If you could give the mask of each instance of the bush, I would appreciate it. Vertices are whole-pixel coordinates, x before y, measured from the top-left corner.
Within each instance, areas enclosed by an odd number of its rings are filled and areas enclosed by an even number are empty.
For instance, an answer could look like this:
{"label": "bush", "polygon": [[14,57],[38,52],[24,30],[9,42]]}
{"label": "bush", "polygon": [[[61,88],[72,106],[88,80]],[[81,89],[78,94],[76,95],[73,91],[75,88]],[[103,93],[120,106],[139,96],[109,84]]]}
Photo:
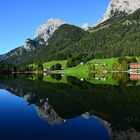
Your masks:
{"label": "bush", "polygon": [[62,66],[62,65],[58,63],[54,65],[51,65],[53,66],[49,69],[54,70],[61,70]]}
{"label": "bush", "polygon": [[67,67],[74,67],[80,64],[81,63],[85,63],[87,59],[86,59],[88,55],[89,54],[84,53],[82,54],[76,55],[71,58],[69,58],[67,63]]}
{"label": "bush", "polygon": [[118,64],[114,64],[114,70],[121,71],[127,71],[129,67],[129,65],[130,61],[132,60],[125,57],[121,57],[119,58],[118,59]]}
{"label": "bush", "polygon": [[132,57],[130,61],[131,63],[136,62],[137,62],[137,61],[136,57]]}
{"label": "bush", "polygon": [[62,78],[61,74],[55,74],[51,75],[52,79],[54,79],[58,81],[60,81]]}
{"label": "bush", "polygon": [[130,63],[137,62],[137,61],[136,57],[128,58],[124,57],[120,57],[119,56],[118,61],[120,64],[124,62],[124,61]]}

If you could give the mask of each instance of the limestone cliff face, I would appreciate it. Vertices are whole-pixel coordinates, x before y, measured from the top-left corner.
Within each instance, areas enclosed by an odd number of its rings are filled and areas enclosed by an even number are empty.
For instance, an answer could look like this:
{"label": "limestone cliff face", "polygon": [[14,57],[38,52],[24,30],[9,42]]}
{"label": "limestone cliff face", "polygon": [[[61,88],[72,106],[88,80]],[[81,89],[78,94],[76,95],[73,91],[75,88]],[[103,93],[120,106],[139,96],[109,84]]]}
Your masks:
{"label": "limestone cliff face", "polygon": [[57,19],[52,19],[54,18],[50,19],[46,22],[48,23],[45,23],[39,26],[36,32],[35,38],[44,39],[44,40],[47,44],[49,38],[52,36],[55,31],[56,30],[57,30],[59,26],[63,25],[65,22],[63,20]]}
{"label": "limestone cliff face", "polygon": [[28,52],[33,51],[38,47],[40,46],[48,43],[48,40],[58,28],[60,26],[65,23],[63,20],[57,19],[52,19],[54,18],[50,19],[45,23],[39,26],[36,31],[35,38],[33,40],[29,39],[27,39],[22,49],[26,50]]}
{"label": "limestone cliff face", "polygon": [[103,22],[107,20],[113,16],[115,14],[113,13],[119,12],[117,13],[123,12],[127,14],[130,14],[134,12],[138,9],[140,8],[140,0],[111,0],[108,7],[107,6],[107,10],[104,15],[98,23],[98,24]]}
{"label": "limestone cliff face", "polygon": [[82,25],[82,30],[83,28],[86,32],[87,31],[89,30],[89,26],[88,23],[86,23]]}

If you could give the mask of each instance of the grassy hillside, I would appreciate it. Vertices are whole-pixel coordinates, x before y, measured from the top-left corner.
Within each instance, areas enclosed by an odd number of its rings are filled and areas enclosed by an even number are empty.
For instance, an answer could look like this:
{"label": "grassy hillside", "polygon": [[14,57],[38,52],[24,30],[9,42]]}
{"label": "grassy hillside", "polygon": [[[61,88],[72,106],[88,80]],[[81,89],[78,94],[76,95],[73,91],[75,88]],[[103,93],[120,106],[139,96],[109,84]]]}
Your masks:
{"label": "grassy hillside", "polygon": [[43,67],[49,69],[50,69],[52,65],[54,65],[58,63],[62,65],[62,69],[63,67],[65,70],[66,66],[67,60],[64,60],[60,61],[52,61],[44,63],[43,62]]}
{"label": "grassy hillside", "polygon": [[[95,69],[98,71],[113,71],[113,64],[117,63],[118,62],[118,58],[112,58],[110,59],[94,59],[89,61],[84,64],[80,64],[75,67],[70,68],[66,68],[66,69],[61,71],[57,71],[56,73],[60,73],[65,74],[69,76],[75,76],[79,78],[87,78],[89,75],[89,69],[90,65],[95,65]],[[99,65],[101,64],[103,63],[107,64],[104,66]]]}
{"label": "grassy hillside", "polygon": [[[63,67],[65,70],[66,66],[67,60],[63,60],[61,61],[52,61],[43,63],[43,67],[47,69],[50,69],[52,65],[54,65],[58,63],[62,65],[62,69]],[[31,64],[28,66],[35,68],[36,68],[36,64],[34,63],[35,64]]]}
{"label": "grassy hillside", "polygon": [[[65,69],[63,70],[56,71],[53,73],[59,73],[64,74],[70,76],[75,76],[81,78],[86,78],[88,77],[90,72],[89,71],[89,70],[91,66],[95,66],[95,68],[94,68],[97,72],[98,73],[103,73],[110,72],[114,71],[113,67],[118,63],[118,58],[112,58],[108,59],[94,59],[87,62],[83,64],[80,64],[74,67],[70,68],[66,68],[66,66],[67,60],[61,61],[51,61],[47,63],[42,64],[47,67],[44,68],[48,68],[50,67],[54,64],[59,63],[63,65],[61,66]],[[140,57],[136,57],[137,62],[140,62]],[[126,58],[130,60],[134,57],[131,57],[127,56]]]}

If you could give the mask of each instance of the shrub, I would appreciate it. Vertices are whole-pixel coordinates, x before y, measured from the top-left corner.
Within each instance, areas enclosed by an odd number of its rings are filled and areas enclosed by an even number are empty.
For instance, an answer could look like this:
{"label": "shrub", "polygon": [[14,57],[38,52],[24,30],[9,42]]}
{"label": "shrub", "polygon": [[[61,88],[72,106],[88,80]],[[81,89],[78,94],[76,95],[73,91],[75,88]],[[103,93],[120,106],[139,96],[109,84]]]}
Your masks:
{"label": "shrub", "polygon": [[49,69],[54,70],[61,70],[62,66],[62,65],[58,63],[54,65],[51,65],[53,66]]}

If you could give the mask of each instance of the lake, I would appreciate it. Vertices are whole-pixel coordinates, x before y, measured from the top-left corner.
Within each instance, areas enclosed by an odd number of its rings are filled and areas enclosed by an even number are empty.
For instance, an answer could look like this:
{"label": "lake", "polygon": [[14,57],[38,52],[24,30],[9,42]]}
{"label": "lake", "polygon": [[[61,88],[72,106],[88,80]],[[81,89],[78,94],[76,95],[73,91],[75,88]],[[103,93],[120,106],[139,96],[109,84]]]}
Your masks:
{"label": "lake", "polygon": [[108,75],[91,75],[87,78],[77,77],[70,77],[62,75],[53,75],[49,76],[37,75],[11,75],[1,76],[0,81],[0,138],[3,140],[7,140],[11,139],[16,140],[60,140],[129,140],[140,140],[140,81],[132,80],[128,74],[118,74],[112,75]]}

